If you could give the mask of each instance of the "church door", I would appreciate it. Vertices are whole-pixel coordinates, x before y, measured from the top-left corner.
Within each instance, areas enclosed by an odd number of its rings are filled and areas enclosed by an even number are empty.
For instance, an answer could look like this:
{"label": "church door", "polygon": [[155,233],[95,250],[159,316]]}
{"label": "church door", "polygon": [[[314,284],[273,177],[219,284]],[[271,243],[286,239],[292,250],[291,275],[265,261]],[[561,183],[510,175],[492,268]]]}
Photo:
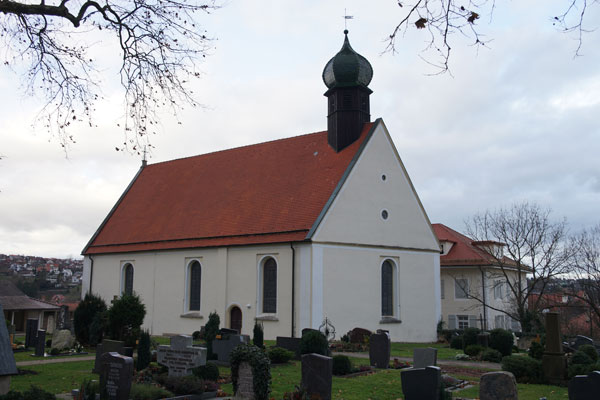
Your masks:
{"label": "church door", "polygon": [[242,323],[242,313],[239,307],[235,306],[231,308],[230,313],[230,328],[237,330],[241,335]]}

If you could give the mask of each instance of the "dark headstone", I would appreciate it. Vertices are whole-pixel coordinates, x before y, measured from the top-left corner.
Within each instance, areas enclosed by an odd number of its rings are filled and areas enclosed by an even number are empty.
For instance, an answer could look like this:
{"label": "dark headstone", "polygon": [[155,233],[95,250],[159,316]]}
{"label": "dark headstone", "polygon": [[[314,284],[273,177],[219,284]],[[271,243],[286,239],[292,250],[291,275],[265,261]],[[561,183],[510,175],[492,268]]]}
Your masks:
{"label": "dark headstone", "polygon": [[128,357],[133,357],[134,350],[133,347],[123,347],[123,352],[118,354],[121,354]]}
{"label": "dark headstone", "polygon": [[437,362],[437,348],[426,347],[428,348],[413,348],[413,368],[424,368],[430,366],[436,366]]}
{"label": "dark headstone", "polygon": [[43,357],[45,354],[46,335],[46,331],[44,330],[38,330],[37,333],[36,343],[35,350],[35,356],[38,356]]}
{"label": "dark headstone", "polygon": [[559,313],[549,312],[545,314],[546,322],[546,346],[545,351],[542,357],[542,369],[547,380],[552,384],[564,384],[566,375],[567,363],[562,349],[562,345],[560,335]]}
{"label": "dark headstone", "polygon": [[486,373],[481,376],[479,391],[479,396],[480,400],[518,400],[517,385],[514,375],[512,373],[504,371],[500,371],[496,372],[492,372]]}
{"label": "dark headstone", "polygon": [[369,353],[370,365],[385,369],[389,367],[389,365],[391,354],[391,341],[388,333],[377,333],[371,335],[369,341]]}
{"label": "dark headstone", "polygon": [[4,317],[4,312],[0,304],[0,395],[4,395],[8,392],[10,383],[10,376],[18,373],[15,362],[12,349],[10,345],[10,341]]}
{"label": "dark headstone", "polygon": [[70,331],[70,320],[69,315],[68,306],[64,305],[61,305],[58,313],[57,324],[57,329],[60,330],[69,329]]}
{"label": "dark headstone", "polygon": [[574,377],[569,381],[568,388],[568,392],[569,400],[581,400],[596,399],[600,391],[600,371],[595,371],[587,375],[579,375]]}
{"label": "dark headstone", "polygon": [[219,332],[222,335],[235,335],[239,334],[238,330],[234,329],[225,328],[221,328]]}
{"label": "dark headstone", "polygon": [[302,355],[301,360],[301,387],[306,390],[310,398],[314,397],[323,400],[331,400],[332,378],[332,367],[333,363],[332,358],[317,354],[312,353]]}
{"label": "dark headstone", "polygon": [[35,347],[36,342],[36,338],[38,327],[38,319],[27,319],[26,326],[25,348]]}
{"label": "dark headstone", "polygon": [[439,367],[431,366],[431,367],[403,370],[401,373],[401,381],[403,394],[405,400],[439,400],[440,398],[442,383],[441,370]]}
{"label": "dark headstone", "polygon": [[213,340],[212,345],[212,352],[217,355],[218,361],[225,362],[229,362],[229,356],[232,350],[239,345],[243,343],[248,344],[250,340],[248,335],[243,335],[229,334],[226,338],[219,340]]}
{"label": "dark headstone", "polygon": [[351,343],[355,343],[364,344],[365,342],[365,337],[369,338],[371,336],[372,332],[366,329],[357,327],[349,331],[348,335]]}
{"label": "dark headstone", "polygon": [[118,341],[105,339],[102,343],[98,344],[96,348],[96,355],[95,362],[93,370],[94,373],[100,373],[101,361],[101,357],[104,353],[115,352],[119,354],[124,355],[124,341]]}
{"label": "dark headstone", "polygon": [[276,339],[276,346],[283,348],[294,353],[296,359],[300,359],[300,346],[301,338],[283,337],[278,336]]}
{"label": "dark headstone", "polygon": [[133,369],[133,358],[124,356],[114,352],[103,353],[101,358],[100,379],[100,392],[105,394],[107,400],[128,400],[131,388]]}
{"label": "dark headstone", "polygon": [[199,347],[193,347],[193,341],[191,336],[185,335],[171,336],[170,346],[164,345],[159,346],[157,353],[157,359],[158,363],[167,366],[169,371],[169,376],[186,376],[192,374],[192,369],[198,366],[206,365],[207,349]]}
{"label": "dark headstone", "polygon": [[489,347],[489,340],[490,334],[486,332],[482,333],[477,335],[477,344],[484,347]]}

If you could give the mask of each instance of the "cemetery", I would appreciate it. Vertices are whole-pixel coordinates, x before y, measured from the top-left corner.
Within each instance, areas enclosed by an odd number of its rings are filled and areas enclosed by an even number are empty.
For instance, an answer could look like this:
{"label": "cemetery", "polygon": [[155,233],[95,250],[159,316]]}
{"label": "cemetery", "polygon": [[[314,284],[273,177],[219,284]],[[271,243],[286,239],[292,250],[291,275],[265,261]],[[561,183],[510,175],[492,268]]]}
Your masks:
{"label": "cemetery", "polygon": [[[207,323],[191,335],[177,335],[169,337],[151,337],[137,325],[120,321],[127,329],[110,332],[109,328],[114,321],[106,320],[101,335],[94,331],[96,324],[89,324],[86,332],[68,336],[59,330],[50,338],[32,326],[24,338],[29,350],[14,353],[12,358],[3,356],[0,365],[0,399],[56,398],[157,399],[207,399],[236,396],[242,399],[389,399],[509,399],[590,399],[598,393],[600,378],[597,349],[592,341],[582,336],[563,343],[557,329],[557,313],[546,314],[546,333],[525,352],[519,351],[510,333],[496,331],[485,333],[468,330],[453,332],[449,342],[423,344],[393,343],[385,330],[372,331],[358,327],[346,333],[338,341],[328,330],[303,329],[302,338],[281,337],[264,342],[261,325],[257,322],[252,337],[221,327],[219,315],[212,313]],[[43,349],[46,342],[82,340],[90,354],[69,358],[56,358],[57,363],[30,365],[33,360],[53,360]],[[0,326],[2,354],[12,350],[10,344],[15,340],[4,322]],[[110,307],[95,307],[97,316],[118,315],[108,312],[123,299],[116,299]],[[492,351],[502,354],[499,362],[484,361]],[[134,309],[135,299],[125,299],[129,308]],[[95,299],[87,299],[82,308],[94,303]],[[136,320],[135,313],[126,317]]]}

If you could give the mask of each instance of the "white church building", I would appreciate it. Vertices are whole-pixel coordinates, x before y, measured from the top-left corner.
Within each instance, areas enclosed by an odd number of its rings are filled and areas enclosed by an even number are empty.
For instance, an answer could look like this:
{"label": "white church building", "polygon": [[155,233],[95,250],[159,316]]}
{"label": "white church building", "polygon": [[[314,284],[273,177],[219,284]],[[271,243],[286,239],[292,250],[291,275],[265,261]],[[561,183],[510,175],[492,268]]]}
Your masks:
{"label": "white church building", "polygon": [[351,48],[346,32],[343,48],[328,62],[323,72],[328,108],[328,130],[324,131],[176,160],[146,165],[145,162],[84,249],[83,295],[90,291],[108,301],[124,292],[139,294],[148,311],[143,326],[155,335],[180,333],[191,334],[207,322],[209,313],[215,311],[221,316],[221,324],[251,335],[255,320],[262,321],[266,340],[281,336],[300,336],[302,328],[318,328],[326,317],[335,326],[338,337],[354,327],[388,330],[393,341],[427,342],[437,340],[436,325],[441,317],[440,282],[440,245],[383,120],[370,121],[371,64]]}

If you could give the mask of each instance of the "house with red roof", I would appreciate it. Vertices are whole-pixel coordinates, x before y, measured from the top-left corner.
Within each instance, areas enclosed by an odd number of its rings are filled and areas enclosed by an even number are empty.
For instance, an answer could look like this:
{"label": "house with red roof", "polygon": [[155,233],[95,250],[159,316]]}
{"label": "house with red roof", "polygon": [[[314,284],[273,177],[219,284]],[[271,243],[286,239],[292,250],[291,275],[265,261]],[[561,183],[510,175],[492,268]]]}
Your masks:
{"label": "house with red roof", "polygon": [[[442,248],[440,263],[442,318],[448,329],[463,329],[469,327],[476,327],[482,329],[502,328],[520,332],[520,324],[502,311],[511,311],[512,301],[512,293],[507,282],[516,285],[518,281],[518,270],[510,268],[511,260],[503,256],[502,251],[504,244],[492,241],[475,241],[443,224],[435,223],[433,228]],[[521,281],[526,284],[526,274],[521,272]],[[502,267],[498,264],[498,259],[503,259]]]}
{"label": "house with red roof", "polygon": [[436,324],[441,315],[439,259],[440,247],[428,218],[383,120],[370,120],[371,64],[351,48],[346,32],[343,48],[328,62],[324,70],[328,115],[327,130],[213,153],[142,166],[84,249],[83,295],[90,291],[108,300],[123,293],[137,293],[146,305],[145,327],[153,334],[181,333],[190,334],[206,323],[210,312],[217,310],[222,325],[250,335],[256,320],[262,323],[267,340],[280,336],[299,337],[303,328],[319,328],[326,317],[341,335],[355,327],[388,330],[393,340],[424,342],[436,340]]}

